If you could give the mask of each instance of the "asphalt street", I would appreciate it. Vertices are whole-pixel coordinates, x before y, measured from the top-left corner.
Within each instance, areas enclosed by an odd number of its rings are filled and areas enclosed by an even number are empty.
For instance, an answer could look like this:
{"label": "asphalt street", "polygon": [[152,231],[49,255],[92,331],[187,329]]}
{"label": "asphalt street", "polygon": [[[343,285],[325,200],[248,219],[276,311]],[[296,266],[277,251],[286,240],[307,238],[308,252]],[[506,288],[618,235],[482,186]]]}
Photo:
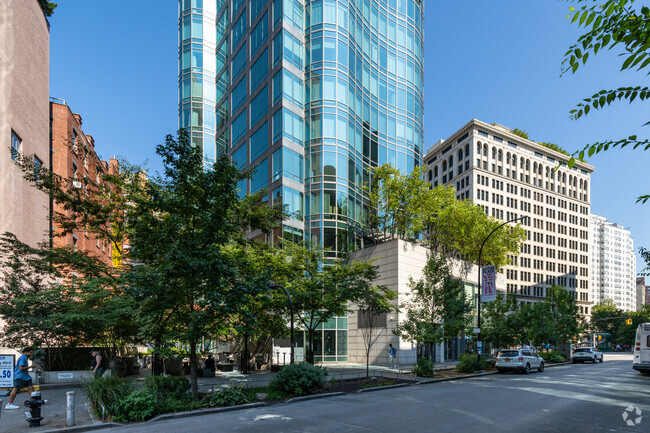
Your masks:
{"label": "asphalt street", "polygon": [[388,433],[427,432],[577,432],[581,431],[598,432],[624,431],[629,432],[650,432],[650,377],[641,375],[631,368],[631,355],[605,355],[605,363],[568,365],[548,368],[544,373],[492,375],[457,381],[414,386],[286,404],[278,404],[266,407],[128,426],[110,430],[121,433],[156,432],[337,432],[384,432]]}

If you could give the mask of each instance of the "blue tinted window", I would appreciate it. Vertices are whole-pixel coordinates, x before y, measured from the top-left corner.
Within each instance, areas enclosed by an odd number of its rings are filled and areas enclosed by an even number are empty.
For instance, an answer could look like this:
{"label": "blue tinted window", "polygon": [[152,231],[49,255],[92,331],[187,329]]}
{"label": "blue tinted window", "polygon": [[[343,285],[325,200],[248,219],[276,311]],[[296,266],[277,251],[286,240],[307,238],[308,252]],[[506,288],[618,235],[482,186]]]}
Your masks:
{"label": "blue tinted window", "polygon": [[251,193],[255,193],[268,186],[268,159],[265,159],[257,165],[251,179]]}
{"label": "blue tinted window", "polygon": [[234,88],[232,92],[232,113],[236,112],[241,105],[245,99],[247,95],[247,81],[245,75],[240,81]]}
{"label": "blue tinted window", "polygon": [[251,162],[263,154],[268,148],[268,122],[265,122],[251,137],[250,141],[251,157]]}
{"label": "blue tinted window", "polygon": [[246,9],[244,11],[233,27],[232,34],[232,43],[233,49],[237,44],[241,38],[246,32],[247,22],[247,18]]}
{"label": "blue tinted window", "polygon": [[233,164],[239,168],[244,168],[247,164],[247,147],[244,143],[232,153],[232,158]]}
{"label": "blue tinted window", "polygon": [[244,2],[244,0],[233,0],[232,3],[232,9],[234,15],[242,5]]}
{"label": "blue tinted window", "polygon": [[253,92],[258,85],[265,79],[268,73],[268,50],[265,50],[251,67],[251,92]]}
{"label": "blue tinted window", "polygon": [[261,20],[254,29],[251,34],[251,57],[253,57],[260,47],[266,40],[268,35],[268,13],[265,13]]}
{"label": "blue tinted window", "polygon": [[232,78],[233,80],[239,75],[246,65],[248,57],[247,54],[246,43],[244,43],[241,48],[233,58],[232,65]]}
{"label": "blue tinted window", "polygon": [[286,147],[282,147],[282,168],[283,176],[289,179],[293,180],[297,182],[302,182],[303,178],[303,156],[298,153],[293,151]]}
{"label": "blue tinted window", "polygon": [[284,210],[293,218],[297,219],[302,220],[303,216],[303,194],[290,188],[283,186],[282,189],[282,202]]}
{"label": "blue tinted window", "polygon": [[240,115],[236,118],[234,120],[232,124],[232,142],[235,143],[246,133],[247,127],[247,111],[245,108]]}
{"label": "blue tinted window", "polygon": [[304,99],[303,92],[303,81],[296,77],[286,69],[283,69],[274,76],[273,83],[274,88],[273,95],[274,96],[273,103],[275,104],[281,96],[296,105],[302,108]]}
{"label": "blue tinted window", "polygon": [[265,86],[256,97],[252,100],[250,105],[251,119],[251,127],[260,119],[267,114],[268,110],[268,88],[269,87]]}
{"label": "blue tinted window", "polygon": [[251,21],[254,21],[255,19],[266,3],[266,0],[251,0]]}
{"label": "blue tinted window", "polygon": [[288,32],[284,30],[274,38],[274,55],[273,62],[274,66],[283,58],[291,63],[298,68],[302,68],[303,62],[303,46],[300,41]]}

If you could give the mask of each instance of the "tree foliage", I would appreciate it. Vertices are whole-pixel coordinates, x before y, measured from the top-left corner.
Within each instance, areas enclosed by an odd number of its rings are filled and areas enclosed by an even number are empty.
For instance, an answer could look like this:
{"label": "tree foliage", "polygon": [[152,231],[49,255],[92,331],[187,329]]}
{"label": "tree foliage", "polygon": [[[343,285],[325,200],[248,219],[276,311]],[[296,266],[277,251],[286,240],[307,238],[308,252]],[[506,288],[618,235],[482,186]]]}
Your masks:
{"label": "tree foliage", "polygon": [[45,0],[39,0],[39,3],[44,13],[47,17],[49,17],[54,13],[54,9],[57,7],[57,3],[52,2]]}
{"label": "tree foliage", "polygon": [[255,267],[248,265],[247,257],[232,247],[249,243],[245,235],[248,229],[267,231],[281,218],[282,210],[262,205],[256,206],[250,205],[261,201],[261,194],[241,200],[238,196],[237,183],[247,175],[234,167],[227,156],[220,157],[211,167],[204,167],[201,149],[191,145],[187,132],[180,130],[177,139],[167,135],[164,145],[157,146],[156,151],[163,159],[164,173],[147,181],[147,193],[135,201],[129,212],[131,252],[130,257],[136,264],[128,273],[132,295],[141,302],[140,314],[154,326],[154,334],[189,343],[192,391],[196,399],[198,392],[196,376],[198,346],[203,336],[220,334],[231,318],[239,313],[250,299],[267,290],[269,275],[248,272]]}
{"label": "tree foliage", "polygon": [[[478,263],[478,248],[489,233],[502,222],[485,214],[482,208],[467,200],[457,200],[455,190],[450,187],[440,186],[433,188],[422,178],[423,168],[418,168],[408,175],[404,175],[392,166],[386,164],[373,170],[371,183],[369,189],[369,210],[365,228],[367,238],[375,242],[381,242],[393,239],[413,240],[421,236],[426,245],[437,254],[444,254],[448,257],[462,257],[469,263]],[[493,263],[498,269],[508,264],[508,256],[517,254],[525,236],[525,230],[517,226],[497,231],[486,245],[483,252],[483,263]]]}
{"label": "tree foliage", "polygon": [[[586,64],[591,55],[596,56],[600,51],[615,51],[622,60],[621,71],[628,70],[642,71],[650,67],[650,44],[647,37],[650,32],[650,8],[635,2],[635,0],[609,0],[605,1],[583,0],[570,0],[577,5],[570,7],[569,19],[586,31],[566,52],[562,63],[563,73],[575,73]],[[631,103],[636,100],[644,102],[650,98],[650,87],[638,86],[625,86],[614,89],[601,90],[586,98],[570,111],[571,118],[575,120],[589,113],[592,108],[596,110],[602,109],[617,101],[627,101]],[[585,154],[589,157],[612,148],[621,148],[626,147],[650,149],[650,140],[632,135],[624,138],[593,143],[576,152],[568,162],[569,168],[573,167],[577,159],[584,162]],[[637,202],[645,202],[650,198],[650,194],[638,197]]]}
{"label": "tree foliage", "polygon": [[511,129],[510,132],[511,133],[525,139],[529,139],[529,135],[528,131],[522,130],[518,128],[513,128],[515,129]]}
{"label": "tree foliage", "polygon": [[399,307],[407,312],[405,320],[398,324],[393,333],[415,344],[421,344],[428,348],[428,353],[432,354],[433,345],[441,343],[446,338],[460,337],[471,319],[472,302],[466,295],[462,282],[452,278],[447,262],[444,257],[432,255],[423,270],[423,277],[416,282],[412,277],[409,281],[409,286],[411,290],[411,298]]}

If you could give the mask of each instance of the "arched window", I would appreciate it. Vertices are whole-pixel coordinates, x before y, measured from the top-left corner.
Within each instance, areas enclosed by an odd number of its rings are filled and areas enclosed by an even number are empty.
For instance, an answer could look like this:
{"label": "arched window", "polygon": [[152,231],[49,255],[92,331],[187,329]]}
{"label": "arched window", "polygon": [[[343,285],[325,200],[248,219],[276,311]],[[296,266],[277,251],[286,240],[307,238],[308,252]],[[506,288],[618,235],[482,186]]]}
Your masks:
{"label": "arched window", "polygon": [[497,151],[495,147],[493,147],[492,150],[492,158],[495,159],[496,159]]}
{"label": "arched window", "polygon": [[567,180],[566,173],[566,172],[562,173],[562,181],[565,185]]}
{"label": "arched window", "polygon": [[511,162],[511,154],[508,152],[506,155],[506,163],[509,165]]}
{"label": "arched window", "polygon": [[433,174],[432,170],[429,170],[428,173],[428,180],[431,181],[432,181],[433,175]]}
{"label": "arched window", "polygon": [[588,191],[588,183],[585,179],[584,184],[584,189],[586,195]]}
{"label": "arched window", "polygon": [[498,161],[501,162],[502,162],[503,158],[503,154],[502,150],[499,150],[498,153]]}
{"label": "arched window", "polygon": [[450,169],[453,165],[453,156],[452,154],[449,158],[449,163]]}
{"label": "arched window", "polygon": [[462,160],[463,156],[463,151],[461,148],[458,152],[458,159],[459,161]]}
{"label": "arched window", "polygon": [[573,176],[571,175],[569,175],[569,183],[568,181],[569,187],[571,187],[573,186]]}
{"label": "arched window", "polygon": [[549,167],[546,167],[545,172],[545,174],[547,178],[550,177],[550,171]]}
{"label": "arched window", "polygon": [[470,147],[468,143],[465,148],[465,157],[469,157]]}
{"label": "arched window", "polygon": [[443,171],[446,171],[447,169],[447,161],[445,161],[447,160],[443,161],[442,168]]}
{"label": "arched window", "polygon": [[537,162],[534,162],[533,167],[533,173],[536,174],[537,172]]}
{"label": "arched window", "polygon": [[530,171],[530,160],[527,159],[526,162],[526,170],[529,171]]}
{"label": "arched window", "polygon": [[517,163],[517,158],[515,154],[513,154],[512,157],[512,163],[515,169],[516,169]]}
{"label": "arched window", "polygon": [[583,189],[583,179],[580,179],[580,189]]}
{"label": "arched window", "polygon": [[435,166],[434,169],[434,176],[437,177],[438,175],[438,166]]}
{"label": "arched window", "polygon": [[577,177],[574,177],[573,181],[573,185],[575,189],[577,186]]}
{"label": "arched window", "polygon": [[483,154],[486,158],[488,155],[488,147],[489,146],[485,145],[483,147]]}
{"label": "arched window", "polygon": [[481,142],[478,142],[477,145],[477,155],[481,156],[481,146],[482,148]]}

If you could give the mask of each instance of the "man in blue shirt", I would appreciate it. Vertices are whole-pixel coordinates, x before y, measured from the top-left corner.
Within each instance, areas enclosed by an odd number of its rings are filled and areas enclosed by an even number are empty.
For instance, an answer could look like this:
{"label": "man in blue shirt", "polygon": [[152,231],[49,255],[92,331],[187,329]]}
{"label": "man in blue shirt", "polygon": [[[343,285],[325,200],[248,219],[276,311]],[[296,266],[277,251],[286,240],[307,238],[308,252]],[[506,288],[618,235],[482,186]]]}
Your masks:
{"label": "man in blue shirt", "polygon": [[21,408],[19,406],[13,404],[15,398],[20,389],[24,388],[28,388],[29,392],[33,392],[32,379],[27,372],[34,367],[27,364],[29,359],[33,354],[35,350],[31,347],[27,347],[23,349],[22,354],[19,358],[14,371],[14,387],[11,392],[8,403],[5,408],[8,410]]}

